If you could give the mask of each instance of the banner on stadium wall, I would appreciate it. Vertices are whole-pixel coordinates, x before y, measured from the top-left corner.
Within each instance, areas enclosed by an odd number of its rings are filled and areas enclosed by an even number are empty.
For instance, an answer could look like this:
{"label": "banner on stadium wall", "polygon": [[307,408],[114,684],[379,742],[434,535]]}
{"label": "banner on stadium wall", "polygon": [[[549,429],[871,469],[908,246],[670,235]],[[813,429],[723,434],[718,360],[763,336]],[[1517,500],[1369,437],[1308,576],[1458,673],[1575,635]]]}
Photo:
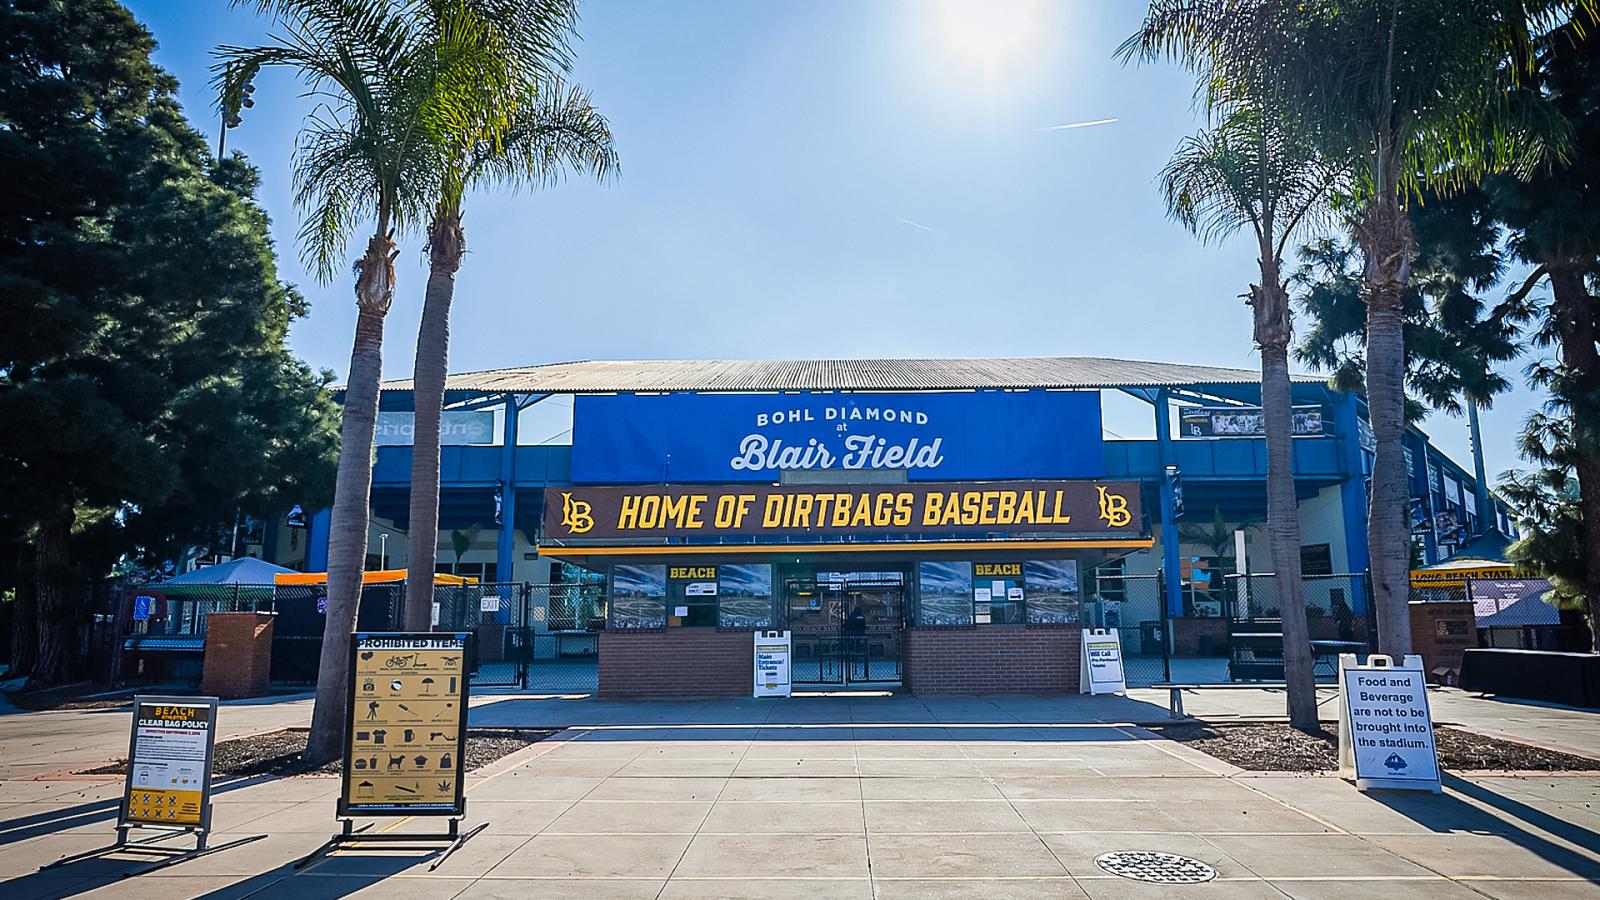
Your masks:
{"label": "banner on stadium wall", "polygon": [[[441,413],[440,445],[489,445],[495,442],[495,417],[493,411],[447,410]],[[375,431],[375,441],[378,446],[410,446],[414,444],[415,414],[411,412],[380,412]]]}
{"label": "banner on stadium wall", "polygon": [[735,535],[778,537],[805,534],[835,536],[993,532],[1069,534],[1111,537],[1137,537],[1145,534],[1138,483],[1125,481],[1031,481],[940,484],[862,485],[754,485],[603,487],[546,488],[542,539],[552,541]]}
{"label": "banner on stadium wall", "polygon": [[990,480],[1025,478],[1094,478],[1105,473],[1100,400],[1098,391],[972,391],[968,392],[603,395],[580,395],[574,398],[572,480],[576,483],[775,482],[783,471],[903,469],[909,480]]}
{"label": "banner on stadium wall", "polygon": [[[1260,406],[1186,406],[1179,409],[1180,436],[1186,438],[1260,437],[1265,435],[1264,412]],[[1297,437],[1320,436],[1324,434],[1324,421],[1321,407],[1316,405],[1295,406],[1292,411],[1292,434]]]}

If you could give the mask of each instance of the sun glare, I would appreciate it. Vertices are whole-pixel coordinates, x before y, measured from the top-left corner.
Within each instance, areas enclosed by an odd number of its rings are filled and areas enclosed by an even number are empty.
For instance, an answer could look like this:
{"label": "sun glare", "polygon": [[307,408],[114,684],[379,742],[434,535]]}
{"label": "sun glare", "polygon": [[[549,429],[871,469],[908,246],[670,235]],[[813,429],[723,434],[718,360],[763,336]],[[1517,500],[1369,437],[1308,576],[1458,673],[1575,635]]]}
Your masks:
{"label": "sun glare", "polygon": [[1017,57],[1037,42],[1041,35],[1043,5],[1042,0],[936,0],[938,29],[943,40],[953,52],[964,59],[990,67]]}

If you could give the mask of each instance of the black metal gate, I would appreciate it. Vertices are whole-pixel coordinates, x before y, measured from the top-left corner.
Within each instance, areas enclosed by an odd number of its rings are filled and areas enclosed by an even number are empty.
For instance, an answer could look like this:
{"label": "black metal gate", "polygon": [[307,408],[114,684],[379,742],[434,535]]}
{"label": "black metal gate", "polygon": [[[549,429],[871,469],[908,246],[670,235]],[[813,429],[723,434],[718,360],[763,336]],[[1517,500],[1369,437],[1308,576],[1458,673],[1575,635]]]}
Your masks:
{"label": "black metal gate", "polygon": [[869,683],[894,683],[900,680],[906,591],[905,576],[897,572],[823,573],[786,579],[784,587],[788,627],[792,638],[791,676],[794,683],[835,685]]}
{"label": "black metal gate", "polygon": [[600,632],[605,626],[607,608],[604,582],[525,585],[524,626],[521,632],[523,663],[521,687],[535,692],[566,695],[593,694],[598,690]]}
{"label": "black metal gate", "polygon": [[519,686],[526,663],[523,636],[528,585],[524,583],[488,583],[484,584],[437,585],[434,592],[433,628],[442,631],[473,631],[476,636],[476,657],[470,683],[474,686]]}

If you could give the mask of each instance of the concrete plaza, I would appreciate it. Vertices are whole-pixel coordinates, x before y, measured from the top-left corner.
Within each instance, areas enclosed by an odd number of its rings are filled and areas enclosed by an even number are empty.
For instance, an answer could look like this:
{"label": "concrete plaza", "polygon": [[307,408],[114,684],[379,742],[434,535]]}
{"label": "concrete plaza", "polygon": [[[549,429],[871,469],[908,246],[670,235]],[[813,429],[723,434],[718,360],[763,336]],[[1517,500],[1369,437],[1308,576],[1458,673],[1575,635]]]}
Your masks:
{"label": "concrete plaza", "polygon": [[[561,735],[508,757],[471,779],[468,822],[489,825],[433,873],[427,849],[343,851],[297,875],[289,865],[333,833],[336,778],[242,780],[221,784],[215,793],[217,839],[266,832],[263,840],[132,879],[119,878],[130,863],[98,860],[38,873],[39,864],[109,842],[120,780],[40,779],[33,762],[0,757],[0,890],[6,898],[75,896],[326,897],[1000,897],[1588,897],[1600,892],[1600,778],[1571,776],[1447,776],[1445,795],[1361,793],[1335,777],[1251,775],[1126,723],[1152,706],[1134,699],[834,697],[633,704],[484,697],[472,712],[473,725],[569,724]],[[1109,850],[1160,850],[1204,860],[1220,873],[1213,883],[1160,888],[1109,875],[1095,866],[1094,857]],[[0,745],[10,748],[35,716],[79,717],[81,731],[126,736],[125,711],[0,716]],[[430,831],[437,822],[381,819],[375,829]],[[309,714],[303,702],[265,706],[289,720]],[[65,759],[73,730],[63,718],[51,720]],[[254,710],[236,719],[261,722],[266,714]],[[223,730],[241,708],[223,710]]]}

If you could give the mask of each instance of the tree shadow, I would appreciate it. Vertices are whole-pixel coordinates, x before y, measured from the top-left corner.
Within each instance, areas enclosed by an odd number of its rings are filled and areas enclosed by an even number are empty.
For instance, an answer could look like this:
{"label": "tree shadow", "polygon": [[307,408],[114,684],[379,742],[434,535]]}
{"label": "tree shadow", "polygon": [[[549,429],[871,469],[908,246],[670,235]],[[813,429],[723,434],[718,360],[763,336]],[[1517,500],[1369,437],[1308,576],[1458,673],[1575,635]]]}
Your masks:
{"label": "tree shadow", "polygon": [[1441,781],[1449,790],[1502,814],[1498,816],[1450,794],[1424,795],[1402,791],[1372,791],[1368,796],[1434,832],[1470,831],[1498,836],[1577,876],[1600,881],[1600,861],[1550,839],[1549,835],[1581,848],[1600,848],[1600,834],[1458,776],[1443,772]]}
{"label": "tree shadow", "polygon": [[[114,823],[121,801],[120,792],[118,797],[93,801],[0,821],[0,846],[17,843],[36,837],[103,822],[110,828]],[[211,788],[213,796],[275,780],[270,776],[255,776],[218,782]],[[108,780],[95,785],[116,783]],[[23,800],[24,807],[34,805]]]}

